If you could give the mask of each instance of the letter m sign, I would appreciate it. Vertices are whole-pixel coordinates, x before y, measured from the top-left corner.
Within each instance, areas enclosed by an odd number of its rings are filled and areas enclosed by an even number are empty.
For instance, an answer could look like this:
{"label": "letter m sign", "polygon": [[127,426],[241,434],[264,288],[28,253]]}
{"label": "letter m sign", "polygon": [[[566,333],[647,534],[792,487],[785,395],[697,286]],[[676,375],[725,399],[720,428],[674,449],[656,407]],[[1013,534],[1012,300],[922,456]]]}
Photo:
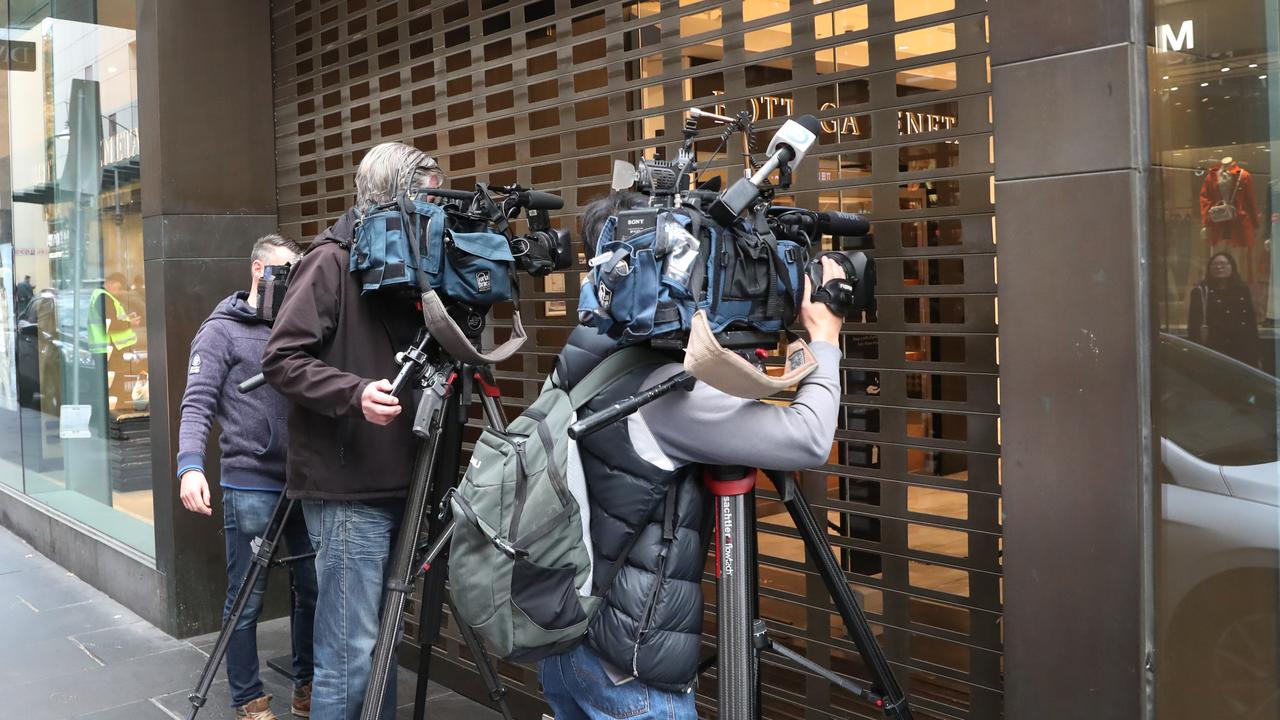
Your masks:
{"label": "letter m sign", "polygon": [[1176,33],[1172,24],[1164,24],[1156,27],[1156,43],[1158,50],[1163,52],[1188,50],[1195,47],[1193,21],[1187,20],[1182,23]]}

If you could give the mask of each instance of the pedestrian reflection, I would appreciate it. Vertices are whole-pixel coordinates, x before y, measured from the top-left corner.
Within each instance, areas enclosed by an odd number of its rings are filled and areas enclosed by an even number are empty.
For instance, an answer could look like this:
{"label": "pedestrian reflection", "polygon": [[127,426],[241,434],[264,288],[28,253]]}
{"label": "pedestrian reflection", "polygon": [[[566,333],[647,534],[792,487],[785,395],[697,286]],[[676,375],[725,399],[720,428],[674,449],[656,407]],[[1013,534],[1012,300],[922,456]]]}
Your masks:
{"label": "pedestrian reflection", "polygon": [[1191,290],[1188,324],[1189,339],[1254,367],[1260,365],[1260,353],[1257,318],[1250,291],[1240,274],[1235,259],[1227,252],[1219,252],[1210,257],[1203,280]]}

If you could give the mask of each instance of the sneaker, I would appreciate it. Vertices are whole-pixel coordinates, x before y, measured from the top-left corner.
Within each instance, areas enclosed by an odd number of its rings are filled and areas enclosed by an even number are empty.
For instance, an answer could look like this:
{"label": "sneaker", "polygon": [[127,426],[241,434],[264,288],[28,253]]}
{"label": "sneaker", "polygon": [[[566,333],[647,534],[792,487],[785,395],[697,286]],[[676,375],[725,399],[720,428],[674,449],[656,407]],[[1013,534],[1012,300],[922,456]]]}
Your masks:
{"label": "sneaker", "polygon": [[291,710],[292,715],[302,718],[308,718],[310,714],[312,688],[312,684],[310,682],[300,687],[295,688],[293,692]]}
{"label": "sneaker", "polygon": [[238,720],[279,720],[270,709],[270,701],[273,697],[267,694],[241,706],[236,706],[234,717]]}

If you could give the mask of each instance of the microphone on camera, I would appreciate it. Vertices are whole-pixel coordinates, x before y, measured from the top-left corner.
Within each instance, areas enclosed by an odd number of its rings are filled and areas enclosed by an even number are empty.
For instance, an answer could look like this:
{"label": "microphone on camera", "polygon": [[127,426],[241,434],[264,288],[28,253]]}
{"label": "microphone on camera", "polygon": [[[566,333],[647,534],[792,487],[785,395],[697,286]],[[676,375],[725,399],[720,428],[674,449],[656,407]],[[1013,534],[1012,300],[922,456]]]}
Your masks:
{"label": "microphone on camera", "polygon": [[[532,190],[521,190],[511,194],[515,199],[515,204],[526,209],[541,210],[558,210],[563,208],[563,199],[559,196],[549,193]],[[422,191],[423,194],[430,195],[452,200],[469,201],[476,197],[475,191],[440,188],[430,188]]]}
{"label": "microphone on camera", "polygon": [[838,237],[859,237],[868,234],[871,224],[862,216],[855,214],[836,211],[810,213],[806,212],[797,212],[790,208],[779,208],[783,211],[776,220],[782,225],[813,225],[817,232]]}
{"label": "microphone on camera", "polygon": [[447,189],[448,188],[430,188],[422,191],[422,194],[430,195],[452,200],[469,201],[475,197],[475,191]]}
{"label": "microphone on camera", "polygon": [[521,190],[513,193],[517,205],[532,210],[561,210],[564,205],[564,200],[559,196],[550,193],[533,190]]}
{"label": "microphone on camera", "polygon": [[730,224],[759,197],[760,189],[772,172],[784,166],[791,172],[816,142],[820,129],[819,121],[813,115],[806,115],[796,120],[787,120],[768,145],[769,159],[750,177],[739,180],[721,195],[709,210],[713,217],[719,222],[726,225]]}

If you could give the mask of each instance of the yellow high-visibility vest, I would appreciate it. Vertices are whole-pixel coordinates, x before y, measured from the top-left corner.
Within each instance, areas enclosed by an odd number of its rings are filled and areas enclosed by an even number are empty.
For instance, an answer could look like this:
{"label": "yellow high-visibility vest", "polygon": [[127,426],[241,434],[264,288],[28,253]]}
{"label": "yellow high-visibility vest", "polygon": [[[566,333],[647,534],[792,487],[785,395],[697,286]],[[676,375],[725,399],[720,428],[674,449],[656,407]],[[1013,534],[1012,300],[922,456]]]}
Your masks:
{"label": "yellow high-visibility vest", "polygon": [[[96,354],[106,354],[112,345],[120,351],[137,344],[137,336],[133,329],[123,305],[117,298],[104,289],[98,288],[91,293],[89,301],[90,307],[88,326],[89,344],[89,351]],[[104,320],[93,311],[93,304],[101,295],[110,299],[114,306],[116,322],[112,322],[109,333]]]}

